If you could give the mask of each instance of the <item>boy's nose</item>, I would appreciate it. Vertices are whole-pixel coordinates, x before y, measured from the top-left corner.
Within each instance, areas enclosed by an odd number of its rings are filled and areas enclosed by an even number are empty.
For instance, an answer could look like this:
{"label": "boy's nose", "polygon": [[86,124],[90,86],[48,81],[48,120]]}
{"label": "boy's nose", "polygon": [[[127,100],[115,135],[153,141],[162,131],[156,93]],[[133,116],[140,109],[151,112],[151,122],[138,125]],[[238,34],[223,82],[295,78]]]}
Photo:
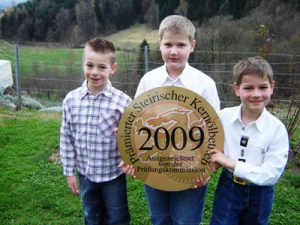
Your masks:
{"label": "boy's nose", "polygon": [[97,68],[93,68],[91,72],[93,73],[91,74],[98,74],[98,69]]}
{"label": "boy's nose", "polygon": [[176,47],[172,47],[170,53],[173,54],[177,54],[178,52]]}
{"label": "boy's nose", "polygon": [[252,96],[260,96],[261,94],[259,89],[254,89],[252,93]]}

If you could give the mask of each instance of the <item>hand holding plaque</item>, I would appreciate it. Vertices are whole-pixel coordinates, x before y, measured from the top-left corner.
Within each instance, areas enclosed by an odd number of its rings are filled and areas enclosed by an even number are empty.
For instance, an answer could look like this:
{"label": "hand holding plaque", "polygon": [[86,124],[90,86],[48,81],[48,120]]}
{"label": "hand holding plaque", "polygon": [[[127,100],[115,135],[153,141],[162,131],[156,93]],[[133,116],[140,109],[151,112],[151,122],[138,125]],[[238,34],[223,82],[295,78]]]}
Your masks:
{"label": "hand holding plaque", "polygon": [[224,138],[223,129],[217,114],[212,107],[204,98],[189,90],[181,87],[170,86],[151,89],[133,100],[123,115],[120,121],[117,136],[119,149],[123,160],[125,164],[134,166],[136,177],[148,185],[161,190],[175,191],[187,189],[193,187],[199,178],[206,179],[212,173],[214,165],[210,161],[210,155],[208,151],[215,148],[219,149],[223,149],[223,144]]}

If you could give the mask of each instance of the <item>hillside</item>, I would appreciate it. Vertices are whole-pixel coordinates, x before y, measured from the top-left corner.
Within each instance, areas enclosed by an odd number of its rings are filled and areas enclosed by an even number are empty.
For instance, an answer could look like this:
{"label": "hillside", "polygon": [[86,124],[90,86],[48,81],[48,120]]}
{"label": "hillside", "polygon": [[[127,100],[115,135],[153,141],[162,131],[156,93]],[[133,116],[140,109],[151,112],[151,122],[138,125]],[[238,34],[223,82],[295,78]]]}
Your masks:
{"label": "hillside", "polygon": [[126,47],[135,47],[141,43],[145,38],[147,41],[150,45],[154,45],[158,44],[159,39],[158,36],[158,30],[149,28],[144,24],[136,24],[126,29],[122,30],[121,30],[111,35],[106,36],[107,39],[113,42],[118,46]]}
{"label": "hillside", "polygon": [[48,42],[49,47],[57,42],[59,46],[80,47],[89,39],[96,36],[105,36],[115,42],[123,45],[127,48],[138,47],[145,38],[152,50],[158,39],[157,31],[160,20],[169,14],[179,14],[184,15],[194,22],[197,33],[196,37],[197,45],[195,50],[220,51],[234,51],[257,52],[262,54],[273,53],[280,53],[299,54],[300,48],[300,6],[299,0],[257,0],[253,1],[239,0],[222,0],[218,1],[202,0],[110,0],[103,1],[99,0],[52,0],[30,0],[17,6],[0,17],[0,38],[10,42],[27,43]]}
{"label": "hillside", "polygon": [[[11,11],[5,13],[0,19],[0,38],[7,40],[52,42],[71,43],[75,46],[97,35],[105,36],[139,23],[147,24],[148,27],[157,29],[160,21],[166,16],[172,14],[179,14],[184,15],[194,22],[195,26],[200,26],[215,16],[228,16],[237,21],[253,14],[258,11],[256,15],[256,21],[259,23],[267,18],[268,22],[273,26],[273,18],[266,17],[275,17],[280,26],[289,26],[299,25],[299,20],[300,4],[298,0],[257,0],[253,1],[239,0],[221,0],[217,1],[205,0],[115,0],[108,0],[104,1],[98,0],[30,0],[18,5]],[[295,28],[291,29],[292,34],[297,32]],[[278,24],[274,24],[275,29]],[[15,0],[11,2],[18,2]]]}

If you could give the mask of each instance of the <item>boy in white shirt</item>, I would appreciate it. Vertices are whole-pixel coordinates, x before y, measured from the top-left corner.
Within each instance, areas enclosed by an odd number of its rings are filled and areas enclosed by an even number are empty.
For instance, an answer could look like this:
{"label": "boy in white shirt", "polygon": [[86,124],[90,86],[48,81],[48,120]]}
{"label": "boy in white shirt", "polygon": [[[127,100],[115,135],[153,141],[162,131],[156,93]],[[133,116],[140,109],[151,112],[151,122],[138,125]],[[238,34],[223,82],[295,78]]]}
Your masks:
{"label": "boy in white shirt", "polygon": [[[220,102],[217,91],[215,82],[208,76],[202,72],[188,64],[188,60],[189,56],[193,51],[196,43],[194,38],[195,32],[195,28],[191,21],[182,16],[176,15],[165,17],[161,23],[159,28],[160,44],[160,49],[163,60],[165,64],[145,74],[142,78],[138,86],[135,97],[153,88],[164,86],[180,86],[191,90],[197,93],[206,99],[213,107],[217,112],[220,107]],[[153,225],[200,225],[202,218],[202,214],[207,187],[206,185],[208,181],[200,180],[197,184],[200,188],[191,189],[180,191],[164,191],[153,188],[145,184],[145,191],[150,213],[151,221]],[[125,165],[122,162],[119,166],[129,175],[134,176],[135,172],[133,166]]]}
{"label": "boy in white shirt", "polygon": [[241,105],[236,107],[226,108],[220,111],[220,116],[224,129],[225,138],[224,153],[214,150],[210,152],[212,156],[212,161],[224,167],[221,175],[219,181],[215,195],[213,213],[210,225],[267,225],[272,208],[274,196],[274,185],[278,180],[283,172],[287,162],[289,147],[289,138],[285,127],[283,123],[267,111],[265,107],[269,102],[274,88],[273,72],[271,67],[268,62],[261,57],[257,56],[248,58],[237,63],[232,70],[235,78],[234,89],[236,95],[240,97]]}

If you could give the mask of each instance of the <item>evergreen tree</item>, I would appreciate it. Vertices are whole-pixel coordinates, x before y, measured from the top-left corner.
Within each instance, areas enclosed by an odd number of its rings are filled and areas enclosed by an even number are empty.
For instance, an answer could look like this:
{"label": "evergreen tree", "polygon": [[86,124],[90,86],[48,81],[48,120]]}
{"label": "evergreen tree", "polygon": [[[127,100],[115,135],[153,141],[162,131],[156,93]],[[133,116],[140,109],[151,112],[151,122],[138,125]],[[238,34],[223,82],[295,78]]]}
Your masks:
{"label": "evergreen tree", "polygon": [[159,19],[160,21],[165,18],[165,17],[169,15],[174,14],[175,9],[179,6],[179,0],[156,0],[158,4],[159,8]]}
{"label": "evergreen tree", "polygon": [[229,0],[229,11],[230,9],[229,13],[233,16],[234,19],[239,19],[244,15],[244,11],[246,4],[247,1],[245,0]]}

